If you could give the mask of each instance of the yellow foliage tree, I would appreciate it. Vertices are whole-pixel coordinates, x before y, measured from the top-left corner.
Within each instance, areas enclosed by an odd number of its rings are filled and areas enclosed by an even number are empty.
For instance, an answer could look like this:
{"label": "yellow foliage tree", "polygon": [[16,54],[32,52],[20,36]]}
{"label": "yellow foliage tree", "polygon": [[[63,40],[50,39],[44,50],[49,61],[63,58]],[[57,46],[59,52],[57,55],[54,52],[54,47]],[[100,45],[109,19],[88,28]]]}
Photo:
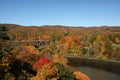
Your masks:
{"label": "yellow foliage tree", "polygon": [[49,62],[51,63],[48,63],[42,66],[42,68],[41,68],[37,71],[37,75],[36,76],[31,78],[31,80],[57,80],[59,78],[58,74],[58,70],[56,66],[55,67],[53,62]]}
{"label": "yellow foliage tree", "polygon": [[120,43],[120,39],[117,37],[115,37],[115,41],[116,43]]}

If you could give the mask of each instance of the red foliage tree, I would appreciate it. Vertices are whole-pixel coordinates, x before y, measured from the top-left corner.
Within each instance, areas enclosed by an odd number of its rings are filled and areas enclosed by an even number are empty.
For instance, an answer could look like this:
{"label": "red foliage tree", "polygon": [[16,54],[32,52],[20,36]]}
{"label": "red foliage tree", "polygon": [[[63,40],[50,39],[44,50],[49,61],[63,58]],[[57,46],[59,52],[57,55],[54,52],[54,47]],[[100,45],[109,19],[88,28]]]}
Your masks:
{"label": "red foliage tree", "polygon": [[34,63],[33,68],[36,69],[40,68],[45,64],[50,62],[53,61],[45,57],[40,58],[37,62]]}

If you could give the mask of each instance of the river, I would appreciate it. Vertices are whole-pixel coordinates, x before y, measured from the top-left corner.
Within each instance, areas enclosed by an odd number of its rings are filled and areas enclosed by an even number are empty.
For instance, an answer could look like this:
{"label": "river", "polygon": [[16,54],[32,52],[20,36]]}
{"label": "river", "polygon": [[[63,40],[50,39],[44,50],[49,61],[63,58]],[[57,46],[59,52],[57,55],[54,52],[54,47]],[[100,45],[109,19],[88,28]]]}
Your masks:
{"label": "river", "polygon": [[75,69],[82,72],[87,75],[92,79],[90,80],[120,80],[120,74],[117,74],[110,72],[100,69],[96,68],[88,67],[82,66],[84,67],[80,66],[82,67],[74,67]]}

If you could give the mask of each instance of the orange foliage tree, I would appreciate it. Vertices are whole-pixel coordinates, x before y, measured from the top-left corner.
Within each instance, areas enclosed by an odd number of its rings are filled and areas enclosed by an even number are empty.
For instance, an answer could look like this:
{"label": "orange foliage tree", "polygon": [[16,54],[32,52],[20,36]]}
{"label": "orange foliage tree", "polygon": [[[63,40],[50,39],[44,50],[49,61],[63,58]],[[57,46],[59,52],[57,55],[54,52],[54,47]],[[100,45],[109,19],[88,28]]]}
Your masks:
{"label": "orange foliage tree", "polygon": [[60,44],[64,44],[64,49],[68,49],[73,47],[74,44],[76,44],[76,46],[80,47],[81,46],[80,37],[78,36],[67,36],[65,37],[60,39],[59,42]]}
{"label": "orange foliage tree", "polygon": [[[35,61],[39,59],[40,55],[39,57],[40,53],[35,47],[30,45],[28,46],[24,46],[26,45],[15,48],[10,52],[15,55],[16,55],[16,59],[18,59],[24,62],[27,62],[31,64],[32,65]],[[16,52],[17,50],[17,54]]]}

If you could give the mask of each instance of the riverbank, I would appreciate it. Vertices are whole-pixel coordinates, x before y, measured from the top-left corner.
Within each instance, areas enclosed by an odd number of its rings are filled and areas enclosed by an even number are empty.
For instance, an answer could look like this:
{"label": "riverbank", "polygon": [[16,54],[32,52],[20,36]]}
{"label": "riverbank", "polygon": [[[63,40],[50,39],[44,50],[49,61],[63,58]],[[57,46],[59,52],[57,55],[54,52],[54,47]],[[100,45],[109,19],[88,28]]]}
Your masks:
{"label": "riverbank", "polygon": [[69,65],[71,65],[73,67],[77,67],[84,66],[93,67],[105,70],[111,72],[118,74],[120,74],[120,62],[119,61],[105,60],[101,60],[89,58],[85,58],[77,57],[69,56],[65,58],[69,59],[67,60],[69,61]]}
{"label": "riverbank", "polygon": [[88,67],[84,66],[79,66],[81,67],[73,67],[78,71],[80,71],[85,74],[89,77],[90,77],[91,80],[120,80],[120,74],[116,74],[112,72],[110,72],[97,68]]}

